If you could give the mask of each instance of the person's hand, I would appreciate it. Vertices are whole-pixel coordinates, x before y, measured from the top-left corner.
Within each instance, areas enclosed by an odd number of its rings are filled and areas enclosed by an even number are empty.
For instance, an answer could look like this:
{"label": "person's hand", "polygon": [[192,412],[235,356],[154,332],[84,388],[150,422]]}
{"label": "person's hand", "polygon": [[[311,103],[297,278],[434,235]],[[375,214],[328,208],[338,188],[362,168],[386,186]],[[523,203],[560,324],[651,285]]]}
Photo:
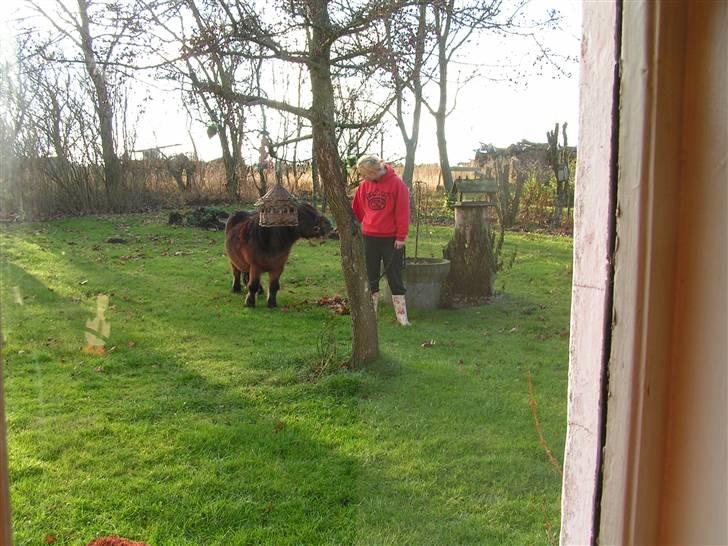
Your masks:
{"label": "person's hand", "polygon": [[400,250],[405,247],[405,242],[403,241],[395,240],[394,244],[394,248],[397,250]]}

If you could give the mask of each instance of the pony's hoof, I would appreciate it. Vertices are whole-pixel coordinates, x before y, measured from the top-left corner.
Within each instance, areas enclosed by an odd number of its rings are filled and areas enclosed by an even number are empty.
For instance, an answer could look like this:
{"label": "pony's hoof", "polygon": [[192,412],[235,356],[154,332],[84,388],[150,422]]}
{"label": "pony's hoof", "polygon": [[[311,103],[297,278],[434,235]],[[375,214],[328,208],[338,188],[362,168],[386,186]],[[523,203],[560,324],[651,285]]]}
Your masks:
{"label": "pony's hoof", "polygon": [[247,307],[254,308],[255,306],[255,298],[246,298],[245,305]]}
{"label": "pony's hoof", "polygon": [[268,302],[267,305],[268,308],[275,308],[277,307],[277,303],[275,302]]}
{"label": "pony's hoof", "polygon": [[231,293],[238,293],[242,292],[242,290],[240,286],[233,286],[231,291],[233,292]]}

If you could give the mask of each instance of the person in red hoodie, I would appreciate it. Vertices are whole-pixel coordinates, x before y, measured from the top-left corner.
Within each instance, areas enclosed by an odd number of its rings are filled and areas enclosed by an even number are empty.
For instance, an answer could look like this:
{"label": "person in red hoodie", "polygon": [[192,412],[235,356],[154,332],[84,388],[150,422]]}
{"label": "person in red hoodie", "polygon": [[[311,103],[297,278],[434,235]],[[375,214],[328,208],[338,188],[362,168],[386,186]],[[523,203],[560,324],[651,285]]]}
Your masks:
{"label": "person in red hoodie", "polygon": [[406,290],[403,280],[405,242],[408,234],[410,213],[409,206],[409,192],[403,181],[394,171],[391,166],[385,163],[377,155],[364,155],[357,161],[357,171],[363,178],[354,197],[352,205],[353,211],[361,224],[364,241],[365,258],[368,280],[376,313],[378,305],[382,263],[392,295],[393,304],[398,322],[402,325],[409,325],[405,298]]}

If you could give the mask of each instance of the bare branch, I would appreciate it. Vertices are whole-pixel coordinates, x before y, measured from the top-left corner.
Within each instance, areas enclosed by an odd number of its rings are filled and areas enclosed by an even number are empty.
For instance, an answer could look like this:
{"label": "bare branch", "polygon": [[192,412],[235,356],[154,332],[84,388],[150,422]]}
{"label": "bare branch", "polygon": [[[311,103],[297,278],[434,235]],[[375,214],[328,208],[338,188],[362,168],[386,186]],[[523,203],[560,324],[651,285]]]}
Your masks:
{"label": "bare branch", "polygon": [[278,101],[257,95],[250,95],[224,89],[221,85],[211,82],[200,82],[200,89],[217,95],[223,98],[248,106],[261,105],[303,117],[310,120],[312,116],[311,110],[297,107],[282,101]]}
{"label": "bare branch", "polygon": [[[81,41],[72,34],[69,31],[58,24],[57,19],[49,14],[44,10],[35,2],[31,0],[30,5],[37,11],[59,32],[64,36],[69,39],[77,46],[81,49],[83,47]],[[65,11],[68,12],[67,8],[59,0],[58,2]],[[80,29],[76,20],[74,20],[75,29]]]}

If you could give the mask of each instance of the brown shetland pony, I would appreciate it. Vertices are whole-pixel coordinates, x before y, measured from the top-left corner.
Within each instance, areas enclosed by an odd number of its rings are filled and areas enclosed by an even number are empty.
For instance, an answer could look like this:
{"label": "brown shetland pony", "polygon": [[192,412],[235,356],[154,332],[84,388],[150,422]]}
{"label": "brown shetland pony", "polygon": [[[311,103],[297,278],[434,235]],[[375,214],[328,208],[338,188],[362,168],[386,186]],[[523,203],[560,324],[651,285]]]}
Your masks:
{"label": "brown shetland pony", "polygon": [[269,273],[269,290],[267,302],[268,307],[277,307],[276,295],[280,287],[279,279],[283,271],[293,244],[300,238],[325,237],[332,229],[330,221],[309,204],[302,203],[298,205],[298,227],[263,227],[259,225],[259,216],[257,212],[237,212],[228,219],[225,228],[225,249],[231,265],[233,277],[232,292],[241,292],[241,272],[248,289],[248,293],[245,302],[247,307],[255,307],[256,296],[263,291],[260,280],[262,273]]}

